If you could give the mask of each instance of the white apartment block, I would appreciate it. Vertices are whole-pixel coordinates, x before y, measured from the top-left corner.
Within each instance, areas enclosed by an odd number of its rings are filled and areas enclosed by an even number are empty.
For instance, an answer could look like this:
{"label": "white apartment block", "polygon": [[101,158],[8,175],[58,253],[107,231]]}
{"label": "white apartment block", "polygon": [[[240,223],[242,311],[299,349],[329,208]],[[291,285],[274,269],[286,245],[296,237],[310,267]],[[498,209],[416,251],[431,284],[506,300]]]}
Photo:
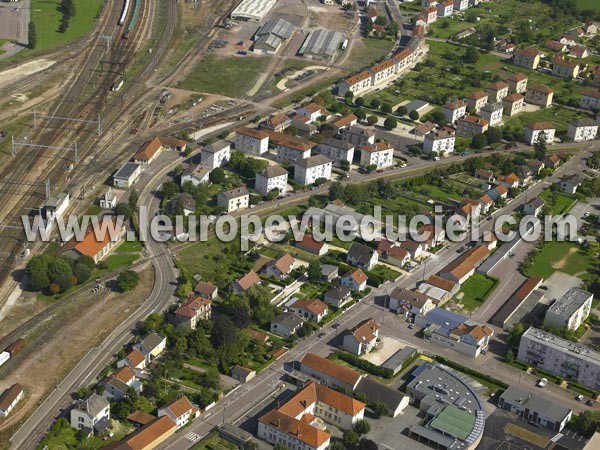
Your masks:
{"label": "white apartment block", "polygon": [[201,153],[201,164],[212,170],[212,169],[225,166],[230,160],[231,152],[230,143],[223,140],[221,140],[204,147]]}
{"label": "white apartment block", "polygon": [[496,82],[489,86],[488,88],[489,102],[498,102],[508,95],[509,89],[509,85],[504,82]]}
{"label": "white apartment block", "polygon": [[348,92],[353,92],[351,93],[357,94],[371,87],[372,85],[372,77],[370,72],[367,70],[348,78],[341,82],[338,86],[338,95],[343,96]]}
{"label": "white apartment block", "polygon": [[454,0],[454,10],[459,11],[463,11],[469,8],[469,0]]}
{"label": "white apartment block", "polygon": [[249,204],[249,194],[246,188],[238,188],[225,191],[219,192],[217,196],[217,203],[219,206],[223,206],[228,213],[238,210],[248,208]]}
{"label": "white apartment block", "polygon": [[446,0],[446,1],[439,3],[436,5],[437,11],[437,17],[442,17],[440,18],[448,17],[452,16],[452,15],[454,11],[453,0]]}
{"label": "white apartment block", "polygon": [[556,130],[554,125],[548,122],[539,122],[537,123],[528,124],[525,129],[525,142],[530,145],[534,145],[537,141],[541,133],[545,133],[546,143],[552,143],[554,140]]}
{"label": "white apartment block", "polygon": [[600,89],[591,89],[585,90],[581,97],[580,104],[581,108],[591,110],[600,109]]}
{"label": "white apartment block", "polygon": [[488,103],[488,94],[483,91],[478,91],[469,95],[465,100],[468,107],[472,108],[472,109],[477,115],[483,107]]}
{"label": "white apartment block", "polygon": [[255,185],[255,190],[265,197],[270,191],[277,189],[280,194],[284,194],[287,189],[288,173],[284,168],[278,165],[274,165],[266,168],[262,171],[256,174]]}
{"label": "white apartment block", "polygon": [[323,155],[317,155],[295,162],[294,180],[299,183],[305,185],[313,184],[317,179],[322,178],[329,180],[331,179],[332,167],[332,160]]}
{"label": "white apartment block", "polygon": [[467,104],[462,100],[456,100],[443,106],[443,112],[446,118],[446,122],[453,124],[460,118],[464,117],[466,114]]}
{"label": "white apartment block", "polygon": [[425,135],[423,149],[425,153],[436,153],[440,156],[443,152],[446,156],[447,155],[454,152],[455,138],[454,134],[447,131],[438,131],[436,132],[432,132]]}
{"label": "white apartment block", "polygon": [[596,139],[598,132],[598,123],[591,119],[578,119],[580,120],[575,120],[569,123],[568,128],[567,134],[569,138],[576,142],[587,141]]}
{"label": "white apartment block", "polygon": [[561,328],[565,327],[571,330],[575,330],[580,327],[582,323],[586,320],[589,315],[593,298],[593,294],[578,288],[571,288],[560,298],[554,302],[546,312],[544,323],[549,326]]}
{"label": "white apartment block", "polygon": [[324,142],[319,145],[320,150],[323,155],[338,163],[342,161],[347,161],[351,164],[353,160],[355,147],[353,144],[344,141],[340,139],[333,138],[329,138]]}
{"label": "white apartment block", "polygon": [[378,84],[394,76],[395,72],[395,64],[392,58],[384,61],[373,66],[371,70],[373,79],[373,85]]}
{"label": "white apartment block", "polygon": [[480,109],[480,114],[489,124],[489,126],[495,126],[502,122],[503,112],[504,108],[502,102],[497,102],[493,103],[488,103]]}
{"label": "white apartment block", "polygon": [[268,152],[268,148],[269,138],[268,134],[260,130],[248,128],[241,128],[236,131],[235,146],[236,150],[238,150],[248,154],[262,155]]}
{"label": "white apartment block", "polygon": [[283,163],[292,163],[311,157],[311,151],[314,145],[306,141],[296,138],[293,139],[284,139],[279,141],[276,148],[277,153],[276,158],[277,161]]}
{"label": "white apartment block", "polygon": [[376,166],[376,170],[384,169],[393,165],[394,148],[391,145],[384,141],[380,141],[373,144],[368,144],[362,147],[361,150],[360,165],[365,168],[374,165]]}

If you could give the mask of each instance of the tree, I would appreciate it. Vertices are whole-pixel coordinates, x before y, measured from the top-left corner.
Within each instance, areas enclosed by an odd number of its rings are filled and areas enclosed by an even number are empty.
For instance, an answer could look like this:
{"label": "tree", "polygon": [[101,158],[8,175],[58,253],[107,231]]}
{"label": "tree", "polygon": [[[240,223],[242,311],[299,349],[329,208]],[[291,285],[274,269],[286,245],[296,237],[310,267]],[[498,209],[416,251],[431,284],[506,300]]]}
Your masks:
{"label": "tree", "polygon": [[321,266],[318,260],[312,260],[309,264],[307,271],[307,273],[309,280],[313,282],[317,282],[321,280]]}
{"label": "tree", "polygon": [[91,276],[91,272],[90,268],[86,265],[81,263],[77,263],[74,267],[73,270],[73,274],[77,279],[77,284],[81,284],[88,280]]}
{"label": "tree", "polygon": [[479,51],[474,47],[471,46],[467,48],[464,58],[464,61],[469,64],[474,64],[479,61],[480,57]]}
{"label": "tree", "polygon": [[26,267],[26,271],[28,276],[28,285],[30,289],[37,291],[45,289],[49,286],[50,282],[47,272],[48,264],[51,259],[48,255],[40,255],[39,256],[35,256],[29,260]]}
{"label": "tree", "polygon": [[346,450],[346,448],[342,442],[338,441],[335,442],[334,442],[329,446],[329,450]]}
{"label": "tree", "polygon": [[352,429],[347,429],[343,434],[343,438],[344,444],[348,447],[352,447],[357,444],[359,439],[359,435]]}
{"label": "tree", "polygon": [[473,136],[471,143],[471,147],[475,149],[481,149],[487,146],[488,144],[487,138],[485,134],[479,134]]}
{"label": "tree", "polygon": [[350,104],[351,104],[354,97],[354,93],[352,91],[348,91],[344,96],[345,99],[345,103],[349,105]]}
{"label": "tree", "polygon": [[393,117],[389,117],[385,119],[384,123],[384,127],[389,131],[395,129],[397,126],[397,121]]}
{"label": "tree", "polygon": [[485,134],[487,138],[488,144],[500,143],[502,140],[503,136],[502,129],[498,127],[490,127],[486,133]]}
{"label": "tree", "polygon": [[135,288],[139,282],[139,275],[137,272],[130,270],[125,270],[119,274],[117,280],[117,284],[121,292],[126,292],[131,290]]}
{"label": "tree", "polygon": [[535,153],[534,151],[535,159],[542,161],[546,158],[547,144],[547,136],[544,131],[540,131],[535,140],[534,145]]}
{"label": "tree", "polygon": [[399,106],[396,111],[396,115],[397,114],[401,116],[405,116],[408,112],[406,106]]}
{"label": "tree", "polygon": [[67,290],[72,287],[73,283],[73,272],[71,266],[67,260],[61,258],[59,259],[55,259],[49,262],[47,272],[49,278],[51,282],[56,284],[60,287],[60,291],[63,292]]}
{"label": "tree", "polygon": [[179,193],[179,186],[172,180],[168,180],[163,183],[162,189],[163,199],[168,200],[175,196],[175,194]]}
{"label": "tree", "polygon": [[368,124],[372,126],[376,124],[378,121],[379,120],[377,116],[371,115],[367,117],[367,120]]}
{"label": "tree", "polygon": [[376,442],[365,437],[363,437],[359,442],[358,449],[361,450],[378,450],[378,446]]}
{"label": "tree", "polygon": [[221,167],[217,167],[210,172],[209,177],[209,181],[214,184],[220,184],[224,182],[226,177],[225,176],[225,172]]}
{"label": "tree", "polygon": [[64,16],[70,17],[74,17],[76,15],[76,11],[75,7],[74,0],[62,0],[61,3],[61,9],[63,13]]}
{"label": "tree", "polygon": [[410,116],[408,117],[414,121],[418,120],[420,116],[418,112],[419,111],[413,110],[408,114]]}
{"label": "tree", "polygon": [[35,49],[37,45],[37,32],[35,23],[31,20],[28,25],[28,48],[33,49]]}
{"label": "tree", "polygon": [[118,203],[115,207],[114,212],[119,216],[123,216],[124,220],[127,221],[130,219],[133,213],[131,208],[128,203]]}
{"label": "tree", "polygon": [[355,99],[354,102],[356,106],[361,107],[365,106],[365,101],[363,97],[359,97]]}
{"label": "tree", "polygon": [[132,211],[135,211],[139,198],[139,194],[137,190],[133,189],[130,194],[128,201],[128,204]]}
{"label": "tree", "polygon": [[83,264],[87,266],[92,272],[96,266],[96,265],[92,257],[86,255],[82,255],[77,259],[76,264]]}
{"label": "tree", "polygon": [[356,422],[355,423],[353,427],[354,431],[360,435],[368,434],[371,429],[369,422],[363,419]]}
{"label": "tree", "polygon": [[375,24],[383,26],[387,25],[387,21],[385,17],[383,16],[377,16],[375,20]]}
{"label": "tree", "polygon": [[389,410],[386,404],[381,402],[376,402],[371,405],[370,404],[371,409],[376,416],[379,417],[385,416],[389,415]]}
{"label": "tree", "polygon": [[370,103],[370,106],[375,109],[379,108],[381,104],[380,100],[376,98],[373,98]]}
{"label": "tree", "polygon": [[386,102],[381,105],[381,111],[385,113],[390,114],[392,113],[392,107],[391,103],[387,102]]}
{"label": "tree", "polygon": [[340,169],[344,171],[349,171],[350,169],[350,162],[347,160],[344,160],[340,161]]}
{"label": "tree", "polygon": [[329,198],[330,200],[334,200],[338,199],[343,201],[345,198],[345,189],[343,185],[339,182],[336,181],[331,183],[329,187]]}
{"label": "tree", "polygon": [[363,109],[359,108],[355,110],[354,113],[358,120],[365,120],[366,117],[366,113]]}
{"label": "tree", "polygon": [[285,445],[282,443],[276,443],[274,447],[274,450],[289,450],[289,448]]}

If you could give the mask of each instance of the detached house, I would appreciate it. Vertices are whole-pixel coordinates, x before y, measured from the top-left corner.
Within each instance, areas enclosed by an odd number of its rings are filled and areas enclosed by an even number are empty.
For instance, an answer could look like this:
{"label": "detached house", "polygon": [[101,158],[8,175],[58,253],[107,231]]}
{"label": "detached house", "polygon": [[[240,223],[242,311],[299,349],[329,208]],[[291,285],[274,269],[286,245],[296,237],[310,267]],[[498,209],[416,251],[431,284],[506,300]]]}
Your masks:
{"label": "detached house", "polygon": [[461,137],[467,138],[471,138],[476,135],[485,133],[489,127],[489,122],[486,120],[480,117],[472,115],[468,115],[458,120],[456,134]]}
{"label": "detached house", "polygon": [[357,355],[366,354],[370,352],[376,345],[379,334],[380,326],[374,319],[369,319],[364,321],[344,336],[342,346],[344,350]]}
{"label": "detached house", "polygon": [[181,179],[181,186],[190,181],[194,186],[210,182],[209,177],[211,170],[210,168],[204,165],[200,164],[197,165],[191,164],[182,172]]}
{"label": "detached house", "polygon": [[128,390],[131,389],[141,392],[142,388],[142,384],[138,379],[134,371],[128,367],[123,367],[118,369],[104,381],[105,390],[104,394],[111,399],[118,400],[125,398]]}
{"label": "detached house", "polygon": [[420,292],[396,287],[390,296],[389,306],[392,311],[407,316],[413,316],[425,314],[436,306],[435,305],[430,297]]}
{"label": "detached house", "polygon": [[146,360],[143,354],[137,349],[133,349],[129,354],[122,359],[117,362],[117,367],[120,368],[124,367],[128,367],[133,370],[136,374],[136,376],[141,374],[146,367]]}
{"label": "detached house", "polygon": [[564,192],[570,194],[575,194],[580,185],[582,180],[580,176],[576,174],[572,175],[563,177],[560,181],[559,187],[561,192]]}
{"label": "detached house", "polygon": [[527,86],[528,80],[527,74],[519,73],[510,75],[507,80],[509,85],[509,89],[511,93],[525,94]]}
{"label": "detached house", "polygon": [[270,192],[277,189],[280,195],[285,193],[287,189],[288,177],[288,172],[281,165],[270,165],[260,172],[256,172],[255,185],[255,190],[265,197]]}
{"label": "detached house", "polygon": [[226,212],[230,213],[241,209],[245,209],[249,207],[249,191],[244,187],[242,188],[237,188],[225,191],[222,191],[217,194],[217,205],[224,207]]}
{"label": "detached house", "polygon": [[509,89],[509,85],[504,82],[497,82],[488,86],[488,93],[490,102],[498,102],[505,98],[508,94]]}
{"label": "detached house", "polygon": [[495,202],[494,201],[489,195],[485,194],[483,196],[479,198],[479,202],[481,206],[481,213],[484,215],[489,213],[490,209],[494,206]]}
{"label": "detached house", "polygon": [[201,154],[201,164],[211,169],[225,166],[229,162],[231,153],[230,143],[221,139],[203,148]]}
{"label": "detached house", "polygon": [[[90,256],[96,264],[110,254],[120,243],[124,237],[126,232],[125,226],[119,222],[117,216],[104,216],[98,223],[99,229],[106,229],[103,240],[96,239],[93,223],[89,225],[82,240],[78,241],[75,236],[69,241],[59,250],[59,254],[67,257],[71,259],[76,259],[82,256]],[[114,236],[114,240],[110,233],[111,228],[115,231]],[[112,221],[112,226],[105,223],[109,221]]]}
{"label": "detached house", "polygon": [[591,55],[590,54],[588,50],[585,46],[581,45],[574,45],[576,46],[572,47],[569,53],[569,56],[581,59],[586,58]]}
{"label": "detached house", "polygon": [[525,95],[525,102],[528,103],[538,105],[544,107],[548,107],[552,104],[554,92],[550,87],[544,85],[538,84],[532,84],[527,87]]}
{"label": "detached house", "polygon": [[401,267],[410,262],[411,258],[409,251],[402,247],[400,242],[394,242],[384,239],[379,242],[377,250],[380,258],[391,264]]}
{"label": "detached house", "polygon": [[508,195],[508,189],[504,184],[500,184],[500,185],[495,187],[491,189],[487,192],[487,195],[495,201],[499,199],[506,199]]}
{"label": "detached house", "polygon": [[347,254],[347,263],[349,264],[363,269],[370,270],[377,264],[378,260],[378,255],[377,251],[365,245],[355,242],[354,242],[350,248]]}
{"label": "detached house", "polygon": [[200,412],[198,408],[194,407],[187,398],[186,396],[183,396],[178,399],[158,409],[158,417],[167,416],[176,423],[176,429],[180,429],[193,419],[199,416]]}
{"label": "detached house", "polygon": [[568,48],[566,44],[557,41],[551,40],[547,40],[544,45],[549,49],[560,53],[567,51]]}
{"label": "detached house", "polygon": [[541,213],[545,203],[542,198],[535,198],[523,205],[523,212],[527,215],[537,216]]}
{"label": "detached house", "polygon": [[298,314],[291,312],[282,312],[272,320],[270,324],[270,332],[282,337],[289,337],[295,334],[299,328],[304,324],[303,320]]}
{"label": "detached house", "polygon": [[251,271],[233,283],[232,286],[233,291],[237,293],[244,293],[248,291],[252,287],[260,283],[260,279],[258,275],[253,271]]}
{"label": "detached house", "polygon": [[475,171],[474,177],[480,180],[484,181],[488,183],[492,183],[495,182],[495,177],[493,171],[484,169],[479,169]]}
{"label": "detached house", "polygon": [[319,179],[331,180],[332,169],[333,161],[324,155],[316,155],[296,161],[294,173],[294,180],[303,185],[314,184]]}
{"label": "detached house", "polygon": [[471,108],[475,114],[478,114],[481,109],[488,103],[488,94],[483,91],[477,91],[467,96],[466,101],[467,107]]}
{"label": "detached house", "polygon": [[576,142],[587,141],[596,139],[598,131],[598,123],[593,120],[594,119],[585,118],[583,119],[577,119],[570,122],[568,126],[568,130],[567,134],[569,138]]}
{"label": "detached house", "polygon": [[217,297],[218,293],[218,288],[213,283],[209,282],[204,282],[200,281],[194,288],[194,292],[200,297],[206,299],[213,300]]}
{"label": "detached house", "polygon": [[247,154],[262,155],[268,152],[269,135],[265,132],[260,130],[245,127],[240,129],[236,130],[235,149],[241,151]]}
{"label": "detached house", "polygon": [[462,100],[456,100],[451,102],[444,105],[443,108],[443,112],[445,116],[448,123],[453,124],[459,119],[467,114],[467,104]]}
{"label": "detached house", "polygon": [[309,118],[310,122],[315,122],[322,116],[327,116],[327,110],[321,106],[315,103],[310,103],[296,110],[296,114],[299,116],[304,116]]}
{"label": "detached house", "polygon": [[310,234],[304,234],[301,240],[295,242],[296,247],[303,250],[316,255],[321,256],[325,255],[328,251],[329,247],[327,243],[323,241],[319,242],[314,239]]}
{"label": "detached house", "polygon": [[525,142],[530,145],[534,145],[539,139],[542,134],[545,138],[546,143],[553,143],[555,135],[556,129],[554,125],[548,122],[537,122],[528,124],[525,129]]}
{"label": "detached house", "polygon": [[367,285],[367,276],[359,269],[346,273],[340,280],[341,285],[346,287],[352,290],[361,291],[365,289]]}
{"label": "detached house", "polygon": [[515,188],[519,188],[520,181],[519,177],[515,174],[511,173],[507,175],[499,175],[497,178],[497,182],[502,185],[506,186],[507,189]]}
{"label": "detached house", "polygon": [[278,114],[272,115],[264,122],[263,121],[262,127],[269,130],[280,133],[284,131],[288,127],[292,124],[292,119],[286,115],[282,113]]}
{"label": "detached house", "polygon": [[515,65],[528,68],[532,70],[536,70],[539,64],[541,58],[542,52],[537,49],[533,48],[525,48],[516,50],[513,61]]}
{"label": "detached house", "polygon": [[384,169],[393,165],[393,161],[394,149],[391,145],[384,141],[380,141],[373,144],[367,144],[361,147],[361,152],[360,165],[365,168],[373,165],[376,166],[376,170]]}
{"label": "detached house", "polygon": [[138,349],[144,356],[148,364],[155,359],[165,350],[166,346],[166,338],[154,332],[153,332],[145,336],[143,340],[133,346]]}
{"label": "detached house", "polygon": [[110,425],[110,405],[107,399],[94,393],[91,393],[76,403],[70,413],[70,421],[71,427],[80,430],[84,430],[90,433],[93,431],[97,433],[103,433]]}
{"label": "detached house", "polygon": [[511,117],[519,113],[523,110],[525,105],[524,98],[525,98],[522,94],[518,93],[514,93],[507,96],[502,100],[504,115]]}
{"label": "detached house", "polygon": [[277,279],[282,280],[289,276],[291,272],[295,269],[295,260],[290,254],[286,253],[277,259],[273,261],[266,265],[265,272],[266,277],[272,277]]}
{"label": "detached house", "polygon": [[351,289],[342,285],[340,285],[331,289],[324,294],[324,301],[328,304],[339,308],[352,300],[352,295]]}
{"label": "detached house", "polygon": [[358,118],[354,114],[350,114],[345,116],[339,117],[332,121],[331,124],[336,132],[339,133],[341,129],[348,128],[357,124]]}
{"label": "detached house", "polygon": [[316,299],[303,298],[298,300],[289,306],[289,310],[308,320],[319,323],[328,313],[328,308],[326,304],[320,300]]}
{"label": "detached house", "polygon": [[230,375],[232,378],[242,383],[246,383],[251,380],[256,376],[256,371],[239,365],[235,365],[231,370]]}
{"label": "detached house", "polygon": [[553,169],[557,168],[562,162],[561,158],[557,155],[553,154],[546,157],[544,162],[546,167]]}
{"label": "detached house", "polygon": [[187,301],[174,311],[174,316],[176,324],[185,326],[193,330],[196,329],[198,321],[210,319],[212,312],[212,301],[205,298],[197,297],[197,298]]}
{"label": "detached house", "polygon": [[504,106],[502,102],[495,102],[491,103],[488,103],[481,108],[480,113],[481,117],[487,121],[490,126],[496,126],[502,122],[504,110]]}

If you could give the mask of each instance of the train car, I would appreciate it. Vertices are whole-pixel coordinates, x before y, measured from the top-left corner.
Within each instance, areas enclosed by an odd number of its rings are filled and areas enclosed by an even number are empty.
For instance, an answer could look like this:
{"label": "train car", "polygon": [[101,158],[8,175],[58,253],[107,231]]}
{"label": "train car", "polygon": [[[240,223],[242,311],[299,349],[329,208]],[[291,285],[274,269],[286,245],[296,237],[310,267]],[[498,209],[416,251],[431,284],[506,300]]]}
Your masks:
{"label": "train car", "polygon": [[12,356],[13,356],[25,347],[25,340],[21,338],[19,338],[8,346],[5,350],[7,352]]}
{"label": "train car", "polygon": [[117,81],[111,86],[111,91],[115,92],[120,90],[122,88],[123,84],[123,80],[121,79]]}
{"label": "train car", "polygon": [[124,4],[122,12],[119,20],[118,23],[119,26],[123,26],[126,20],[129,8],[130,2],[130,0],[124,0]]}
{"label": "train car", "polygon": [[1,366],[7,361],[10,359],[10,353],[6,351],[4,351],[0,353],[0,366]]}
{"label": "train car", "polygon": [[341,50],[346,50],[348,43],[348,39],[345,39],[342,44],[341,46]]}

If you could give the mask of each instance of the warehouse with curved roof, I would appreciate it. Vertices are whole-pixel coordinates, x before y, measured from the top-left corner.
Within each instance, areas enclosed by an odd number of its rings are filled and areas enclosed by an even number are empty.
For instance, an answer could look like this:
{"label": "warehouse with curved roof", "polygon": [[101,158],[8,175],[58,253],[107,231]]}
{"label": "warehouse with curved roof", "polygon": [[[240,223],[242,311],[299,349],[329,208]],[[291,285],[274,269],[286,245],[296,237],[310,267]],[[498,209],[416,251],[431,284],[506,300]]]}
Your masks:
{"label": "warehouse with curved roof", "polygon": [[231,12],[231,19],[238,20],[251,20],[259,22],[263,20],[264,18],[276,3],[277,0],[244,0]]}

